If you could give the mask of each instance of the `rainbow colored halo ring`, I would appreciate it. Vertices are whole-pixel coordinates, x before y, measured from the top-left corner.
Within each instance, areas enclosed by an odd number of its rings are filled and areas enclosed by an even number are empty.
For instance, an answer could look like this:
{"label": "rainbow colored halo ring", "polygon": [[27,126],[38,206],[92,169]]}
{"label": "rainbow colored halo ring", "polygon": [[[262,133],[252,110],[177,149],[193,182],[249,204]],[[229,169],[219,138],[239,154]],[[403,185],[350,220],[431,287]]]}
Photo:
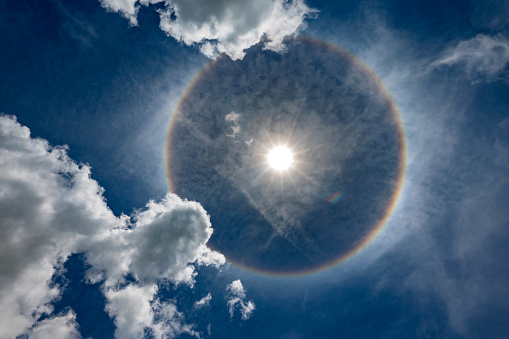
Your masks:
{"label": "rainbow colored halo ring", "polygon": [[[372,71],[349,53],[322,41],[303,37],[287,40],[288,50],[282,55],[254,46],[243,60],[233,61],[226,57],[221,57],[210,63],[192,80],[181,97],[172,115],[167,137],[166,152],[167,177],[171,191],[187,199],[199,201],[210,214],[214,232],[207,245],[224,254],[233,264],[259,273],[288,276],[313,273],[335,265],[355,255],[377,235],[388,219],[397,202],[404,180],[406,146],[402,123],[394,103],[386,88]],[[291,168],[282,172],[273,171],[267,163],[267,154],[273,148],[283,145],[292,150],[294,160]]]}

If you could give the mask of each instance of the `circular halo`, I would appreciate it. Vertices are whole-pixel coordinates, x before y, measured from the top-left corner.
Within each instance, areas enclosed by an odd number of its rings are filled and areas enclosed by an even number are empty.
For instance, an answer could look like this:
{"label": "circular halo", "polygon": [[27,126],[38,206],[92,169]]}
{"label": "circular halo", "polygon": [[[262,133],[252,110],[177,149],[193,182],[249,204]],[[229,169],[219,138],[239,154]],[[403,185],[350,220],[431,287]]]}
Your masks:
{"label": "circular halo", "polygon": [[[403,183],[405,163],[405,142],[402,124],[392,98],[374,73],[348,53],[332,45],[306,37],[287,41],[288,51],[281,55],[255,47],[240,61],[232,61],[226,57],[220,57],[205,67],[190,83],[173,112],[169,128],[166,153],[167,176],[170,190],[186,198],[199,201],[210,214],[214,232],[208,244],[212,248],[220,251],[234,264],[260,273],[280,275],[297,275],[319,271],[343,261],[360,251],[383,227],[395,205]],[[263,159],[273,146],[282,143],[291,148],[297,159],[292,166],[292,175],[277,177],[263,169]]]}

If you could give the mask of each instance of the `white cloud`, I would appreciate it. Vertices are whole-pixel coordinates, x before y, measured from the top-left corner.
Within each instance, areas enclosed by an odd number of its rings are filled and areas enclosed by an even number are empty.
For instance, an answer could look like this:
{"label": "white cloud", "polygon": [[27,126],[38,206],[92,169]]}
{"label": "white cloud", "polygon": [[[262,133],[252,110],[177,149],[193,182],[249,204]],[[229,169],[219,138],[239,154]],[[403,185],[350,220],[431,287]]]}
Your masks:
{"label": "white cloud", "polygon": [[37,326],[32,329],[29,334],[29,339],[51,339],[55,338],[68,339],[73,339],[82,338],[77,330],[77,325],[74,312],[68,310],[66,314],[61,316],[46,319],[38,323]]}
{"label": "white cloud", "polygon": [[[165,4],[165,9],[158,11],[160,15],[160,28],[170,36],[189,45],[198,44],[203,54],[213,58],[221,53],[225,53],[233,59],[242,59],[244,55],[244,50],[250,47],[264,39],[266,48],[279,52],[284,49],[282,42],[285,36],[296,34],[304,23],[304,19],[315,13],[316,10],[311,9],[301,0],[260,0],[256,1],[248,0],[167,0]],[[133,25],[137,24],[137,15],[139,4],[146,5],[162,2],[164,1],[158,0],[101,0],[102,5],[111,10],[122,13]]]}
{"label": "white cloud", "polygon": [[154,299],[154,295],[157,291],[157,286],[154,284],[142,287],[135,285],[128,285],[127,287],[116,290],[111,288],[105,292],[108,302],[106,309],[114,319],[116,327],[115,337],[125,339],[143,337],[145,329],[150,328],[155,338],[172,338],[184,333],[196,336],[191,326],[183,323],[184,318],[182,313],[177,311],[177,307],[173,303],[167,302],[163,303]]}
{"label": "white cloud", "polygon": [[199,333],[193,330],[193,326],[184,323],[184,317],[183,313],[177,311],[176,305],[168,302],[164,303],[157,301],[153,304],[155,324],[153,328],[155,338],[170,338],[177,337],[183,333],[200,338]]}
{"label": "white cloud", "polygon": [[225,134],[229,137],[234,138],[240,133],[241,129],[239,122],[240,114],[236,113],[232,111],[232,112],[226,115],[225,116],[225,122],[230,125],[231,130],[231,134]]}
{"label": "white cloud", "polygon": [[45,140],[31,138],[28,128],[20,126],[12,117],[0,116],[0,327],[2,331],[0,338],[11,338],[26,331],[41,315],[52,311],[48,303],[59,294],[58,290],[48,285],[60,258],[64,258],[74,251],[78,250],[84,239],[92,239],[101,235],[103,227],[110,228],[118,221],[107,207],[102,196],[102,189],[94,180],[90,179],[90,169],[86,166],[80,166],[69,159],[64,148],[51,148]]}
{"label": "white cloud", "polygon": [[[199,203],[184,201],[175,195],[169,194],[159,203],[150,200],[146,209],[135,214],[132,229],[113,229],[109,236],[95,244],[87,253],[87,261],[92,264],[92,268],[88,273],[92,281],[105,280],[104,287],[105,295],[108,300],[107,310],[114,319],[117,327],[115,334],[116,338],[140,338],[146,328],[150,328],[156,338],[175,337],[183,333],[196,335],[191,326],[184,323],[184,318],[173,303],[162,303],[153,297],[157,291],[157,280],[167,279],[176,284],[185,283],[192,285],[194,283],[195,269],[192,263],[218,266],[225,262],[224,256],[207,248],[205,244],[212,233],[208,216]],[[130,272],[137,280],[137,284],[132,284],[120,289],[115,287],[125,282],[123,277]]]}
{"label": "white cloud", "polygon": [[122,282],[125,275],[130,273],[143,285],[150,285],[163,278],[168,279],[175,283],[193,283],[194,267],[189,263],[196,263],[202,265],[222,265],[226,259],[220,253],[211,251],[205,244],[213,233],[208,216],[199,203],[181,200],[177,195],[169,194],[159,203],[150,200],[145,210],[137,212],[133,217],[135,221],[130,229],[119,228],[110,230],[108,235],[89,246],[87,254],[87,261],[93,266],[88,272],[88,277],[93,281],[105,280],[108,287]]}
{"label": "white cloud", "polygon": [[196,308],[200,308],[206,306],[208,306],[212,297],[211,293],[208,293],[206,296],[199,300],[195,302],[194,307]]}
{"label": "white cloud", "polygon": [[116,327],[115,336],[118,338],[141,338],[145,328],[151,326],[153,321],[153,312],[150,303],[156,290],[155,286],[143,287],[129,285],[121,290],[110,289],[105,292],[105,296],[107,297],[109,302],[106,309],[110,315],[114,318]]}
{"label": "white cloud", "polygon": [[[1,338],[11,338],[26,332],[35,325],[31,333],[42,336],[50,331],[67,330],[70,337],[74,316],[70,310],[65,316],[37,322],[41,315],[52,313],[51,303],[61,292],[48,284],[56,269],[71,253],[84,252],[91,268],[87,274],[91,281],[104,281],[103,289],[108,301],[108,309],[117,324],[122,324],[122,333],[138,333],[139,328],[148,326],[160,336],[192,331],[172,304],[163,304],[154,299],[158,279],[166,279],[174,283],[194,283],[195,265],[219,265],[225,262],[224,256],[205,247],[212,231],[208,215],[198,203],[185,201],[169,193],[160,203],[150,201],[145,209],[136,213],[131,225],[127,216],[116,217],[108,207],[102,195],[103,189],[90,176],[90,167],[76,163],[68,157],[64,147],[52,147],[44,140],[31,138],[29,129],[20,125],[13,117],[0,116],[0,318]],[[137,278],[137,283],[120,289],[128,273]],[[155,320],[161,314],[176,318]]]}
{"label": "white cloud", "polygon": [[432,63],[432,69],[442,65],[446,65],[451,66],[457,64],[463,65],[468,76],[473,82],[477,82],[481,80],[489,81],[500,80],[509,80],[507,67],[509,63],[509,39],[501,34],[491,36],[480,34],[473,38],[460,42],[457,46],[446,51],[439,59]]}
{"label": "white cloud", "polygon": [[102,6],[112,11],[119,12],[130,21],[131,25],[137,25],[137,14],[139,9],[139,5],[137,4],[137,0],[100,0]]}
{"label": "white cloud", "polygon": [[227,284],[227,289],[230,293],[227,303],[229,309],[230,317],[233,317],[235,308],[240,308],[241,315],[243,320],[249,319],[255,309],[255,305],[253,301],[250,300],[246,302],[246,297],[245,290],[239,278],[228,285]]}
{"label": "white cloud", "polygon": [[106,310],[114,320],[116,326],[115,337],[125,339],[134,339],[143,337],[144,333],[147,328],[151,329],[152,333],[155,338],[173,338],[185,333],[195,336],[197,335],[192,326],[184,323],[184,317],[182,313],[178,311],[176,305],[170,302],[161,302],[153,298],[157,290],[157,284],[152,284],[148,286],[131,285],[118,289],[110,288],[105,293],[108,300]]}

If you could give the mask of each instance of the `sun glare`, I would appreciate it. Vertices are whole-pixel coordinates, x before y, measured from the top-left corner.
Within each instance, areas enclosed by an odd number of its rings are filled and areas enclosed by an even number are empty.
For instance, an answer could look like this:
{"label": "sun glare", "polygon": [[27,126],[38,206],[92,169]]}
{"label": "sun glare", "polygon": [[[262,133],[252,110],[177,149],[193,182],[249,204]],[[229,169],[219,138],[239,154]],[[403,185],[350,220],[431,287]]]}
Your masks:
{"label": "sun glare", "polygon": [[275,146],[268,154],[268,162],[271,167],[276,170],[281,171],[286,170],[292,165],[293,159],[293,153],[288,147],[284,146]]}

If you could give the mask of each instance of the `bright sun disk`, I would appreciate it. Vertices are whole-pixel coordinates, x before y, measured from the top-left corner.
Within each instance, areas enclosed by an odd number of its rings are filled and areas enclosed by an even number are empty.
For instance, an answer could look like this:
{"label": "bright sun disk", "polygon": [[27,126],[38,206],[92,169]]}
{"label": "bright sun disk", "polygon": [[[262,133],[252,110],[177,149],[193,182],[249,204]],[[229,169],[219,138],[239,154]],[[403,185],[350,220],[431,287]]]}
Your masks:
{"label": "bright sun disk", "polygon": [[284,146],[275,146],[268,154],[268,162],[271,167],[276,170],[280,171],[287,170],[292,164],[293,160],[293,156],[292,152],[288,147]]}

